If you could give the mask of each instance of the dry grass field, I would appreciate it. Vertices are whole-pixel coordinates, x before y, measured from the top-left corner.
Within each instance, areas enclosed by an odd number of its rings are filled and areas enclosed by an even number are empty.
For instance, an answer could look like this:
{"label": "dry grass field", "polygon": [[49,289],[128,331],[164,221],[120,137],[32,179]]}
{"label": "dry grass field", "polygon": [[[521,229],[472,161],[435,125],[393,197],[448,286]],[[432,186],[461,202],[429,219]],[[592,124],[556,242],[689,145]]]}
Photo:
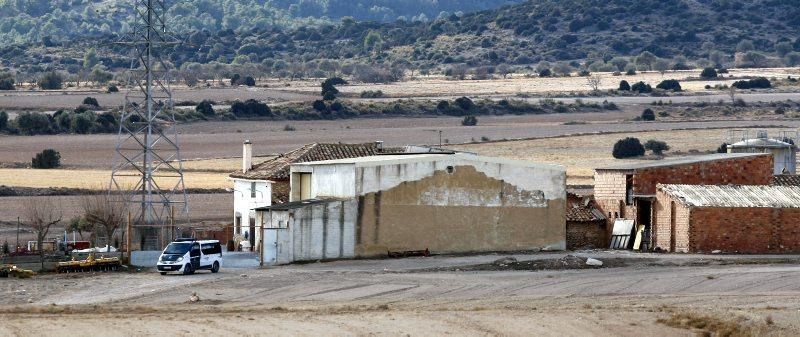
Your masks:
{"label": "dry grass field", "polygon": [[[106,189],[111,176],[111,170],[58,169],[54,170],[24,169],[0,169],[0,181],[3,185],[19,187],[42,188],[56,187],[101,190]],[[185,172],[184,177],[186,188],[205,189],[220,189],[230,187],[230,182],[227,181],[227,174],[210,172]],[[170,186],[175,184],[172,180],[165,178],[156,180],[161,186]],[[133,186],[136,178],[121,178],[121,184]]]}
{"label": "dry grass field", "polygon": [[[561,77],[543,78],[535,77],[527,78],[520,74],[515,74],[511,78],[487,80],[450,80],[440,77],[421,77],[411,81],[388,84],[356,84],[339,87],[341,92],[357,96],[363,91],[372,90],[381,90],[387,97],[448,97],[466,95],[478,96],[489,95],[544,94],[558,95],[559,93],[591,91],[586,77]],[[688,71],[672,71],[662,74],[658,72],[641,72],[635,75],[614,76],[610,73],[599,73],[602,79],[600,90],[617,89],[620,81],[625,80],[632,84],[640,80],[650,84],[654,87],[664,79],[680,79],[683,90],[693,92],[707,92],[705,85],[730,84],[732,80],[723,78],[712,80],[699,80],[700,69]],[[796,68],[780,68],[778,69],[732,69],[728,75],[735,77],[760,76],[782,78],[800,75],[800,70]],[[319,83],[315,81],[294,82],[291,86],[275,88],[277,90],[314,94],[319,91]]]}
{"label": "dry grass field", "polygon": [[[593,184],[593,168],[625,163],[641,162],[654,159],[627,159],[621,160],[613,158],[611,153],[614,143],[618,140],[629,136],[639,138],[643,143],[650,139],[665,141],[672,148],[664,154],[669,158],[678,155],[688,155],[692,152],[702,152],[715,151],[719,145],[728,140],[730,129],[709,129],[705,130],[689,130],[642,132],[565,137],[542,139],[474,144],[453,146],[450,148],[473,152],[483,155],[557,164],[566,166],[568,175],[568,184],[578,185]],[[767,130],[774,135],[779,131],[784,129],[773,128]],[[750,131],[751,136],[756,132]]]}

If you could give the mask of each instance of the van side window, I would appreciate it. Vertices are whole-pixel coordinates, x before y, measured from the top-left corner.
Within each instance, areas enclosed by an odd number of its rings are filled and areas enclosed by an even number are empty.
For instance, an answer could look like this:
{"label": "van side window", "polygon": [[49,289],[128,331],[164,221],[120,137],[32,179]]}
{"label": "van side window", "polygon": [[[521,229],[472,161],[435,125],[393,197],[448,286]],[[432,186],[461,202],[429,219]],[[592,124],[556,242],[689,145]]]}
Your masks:
{"label": "van side window", "polygon": [[213,243],[210,243],[206,244],[202,244],[202,251],[204,255],[219,254],[221,253],[221,245]]}

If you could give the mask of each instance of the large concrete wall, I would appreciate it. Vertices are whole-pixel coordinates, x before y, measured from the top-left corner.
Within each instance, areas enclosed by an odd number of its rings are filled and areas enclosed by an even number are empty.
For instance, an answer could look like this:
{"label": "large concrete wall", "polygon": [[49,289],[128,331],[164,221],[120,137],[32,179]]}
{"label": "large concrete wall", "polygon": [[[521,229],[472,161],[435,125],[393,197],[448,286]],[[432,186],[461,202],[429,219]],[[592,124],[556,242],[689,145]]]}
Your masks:
{"label": "large concrete wall", "polygon": [[[462,162],[458,165],[450,165],[446,162],[426,162],[362,168],[356,169],[357,184],[364,193],[358,196],[358,215],[356,227],[356,256],[382,256],[388,251],[395,251],[429,249],[436,253],[523,250],[547,247],[555,249],[565,249],[566,224],[565,215],[566,199],[564,171],[554,167],[544,168],[521,167],[492,163],[474,163]],[[452,173],[448,173],[447,166],[452,166]],[[520,182],[525,188],[510,182]]]}
{"label": "large concrete wall", "polygon": [[[355,235],[356,203],[354,199],[313,204],[303,207],[278,211],[271,211],[269,219],[265,219],[264,240],[265,247],[262,254],[265,265],[284,264],[299,261],[309,261],[331,259],[351,258],[355,257]],[[266,245],[275,245],[275,255],[268,249]]]}

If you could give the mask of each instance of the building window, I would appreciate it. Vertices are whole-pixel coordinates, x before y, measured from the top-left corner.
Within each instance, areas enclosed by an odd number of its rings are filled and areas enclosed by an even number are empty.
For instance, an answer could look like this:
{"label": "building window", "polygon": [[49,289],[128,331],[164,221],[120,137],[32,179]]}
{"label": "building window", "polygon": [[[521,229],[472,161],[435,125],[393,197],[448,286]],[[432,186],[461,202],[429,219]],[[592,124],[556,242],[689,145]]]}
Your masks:
{"label": "building window", "polygon": [[626,197],[625,201],[628,206],[632,205],[633,203],[633,175],[627,175],[626,178]]}
{"label": "building window", "polygon": [[256,182],[251,182],[251,198],[256,198]]}

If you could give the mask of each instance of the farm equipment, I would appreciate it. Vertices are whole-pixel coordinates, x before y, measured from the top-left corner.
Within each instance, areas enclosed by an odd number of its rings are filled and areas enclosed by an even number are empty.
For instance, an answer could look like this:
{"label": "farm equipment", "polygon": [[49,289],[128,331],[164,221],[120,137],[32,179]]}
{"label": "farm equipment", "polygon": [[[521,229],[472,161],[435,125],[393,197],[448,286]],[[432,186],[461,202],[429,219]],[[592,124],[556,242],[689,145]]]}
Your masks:
{"label": "farm equipment", "polygon": [[37,274],[31,270],[21,269],[14,265],[0,265],[0,278],[15,277],[23,279],[24,278],[28,278],[32,277]]}
{"label": "farm equipment", "polygon": [[94,252],[90,254],[86,260],[75,260],[63,262],[59,262],[56,267],[56,271],[59,273],[74,273],[81,272],[104,271],[117,271],[121,265],[121,260],[117,257],[105,257],[95,258]]}

